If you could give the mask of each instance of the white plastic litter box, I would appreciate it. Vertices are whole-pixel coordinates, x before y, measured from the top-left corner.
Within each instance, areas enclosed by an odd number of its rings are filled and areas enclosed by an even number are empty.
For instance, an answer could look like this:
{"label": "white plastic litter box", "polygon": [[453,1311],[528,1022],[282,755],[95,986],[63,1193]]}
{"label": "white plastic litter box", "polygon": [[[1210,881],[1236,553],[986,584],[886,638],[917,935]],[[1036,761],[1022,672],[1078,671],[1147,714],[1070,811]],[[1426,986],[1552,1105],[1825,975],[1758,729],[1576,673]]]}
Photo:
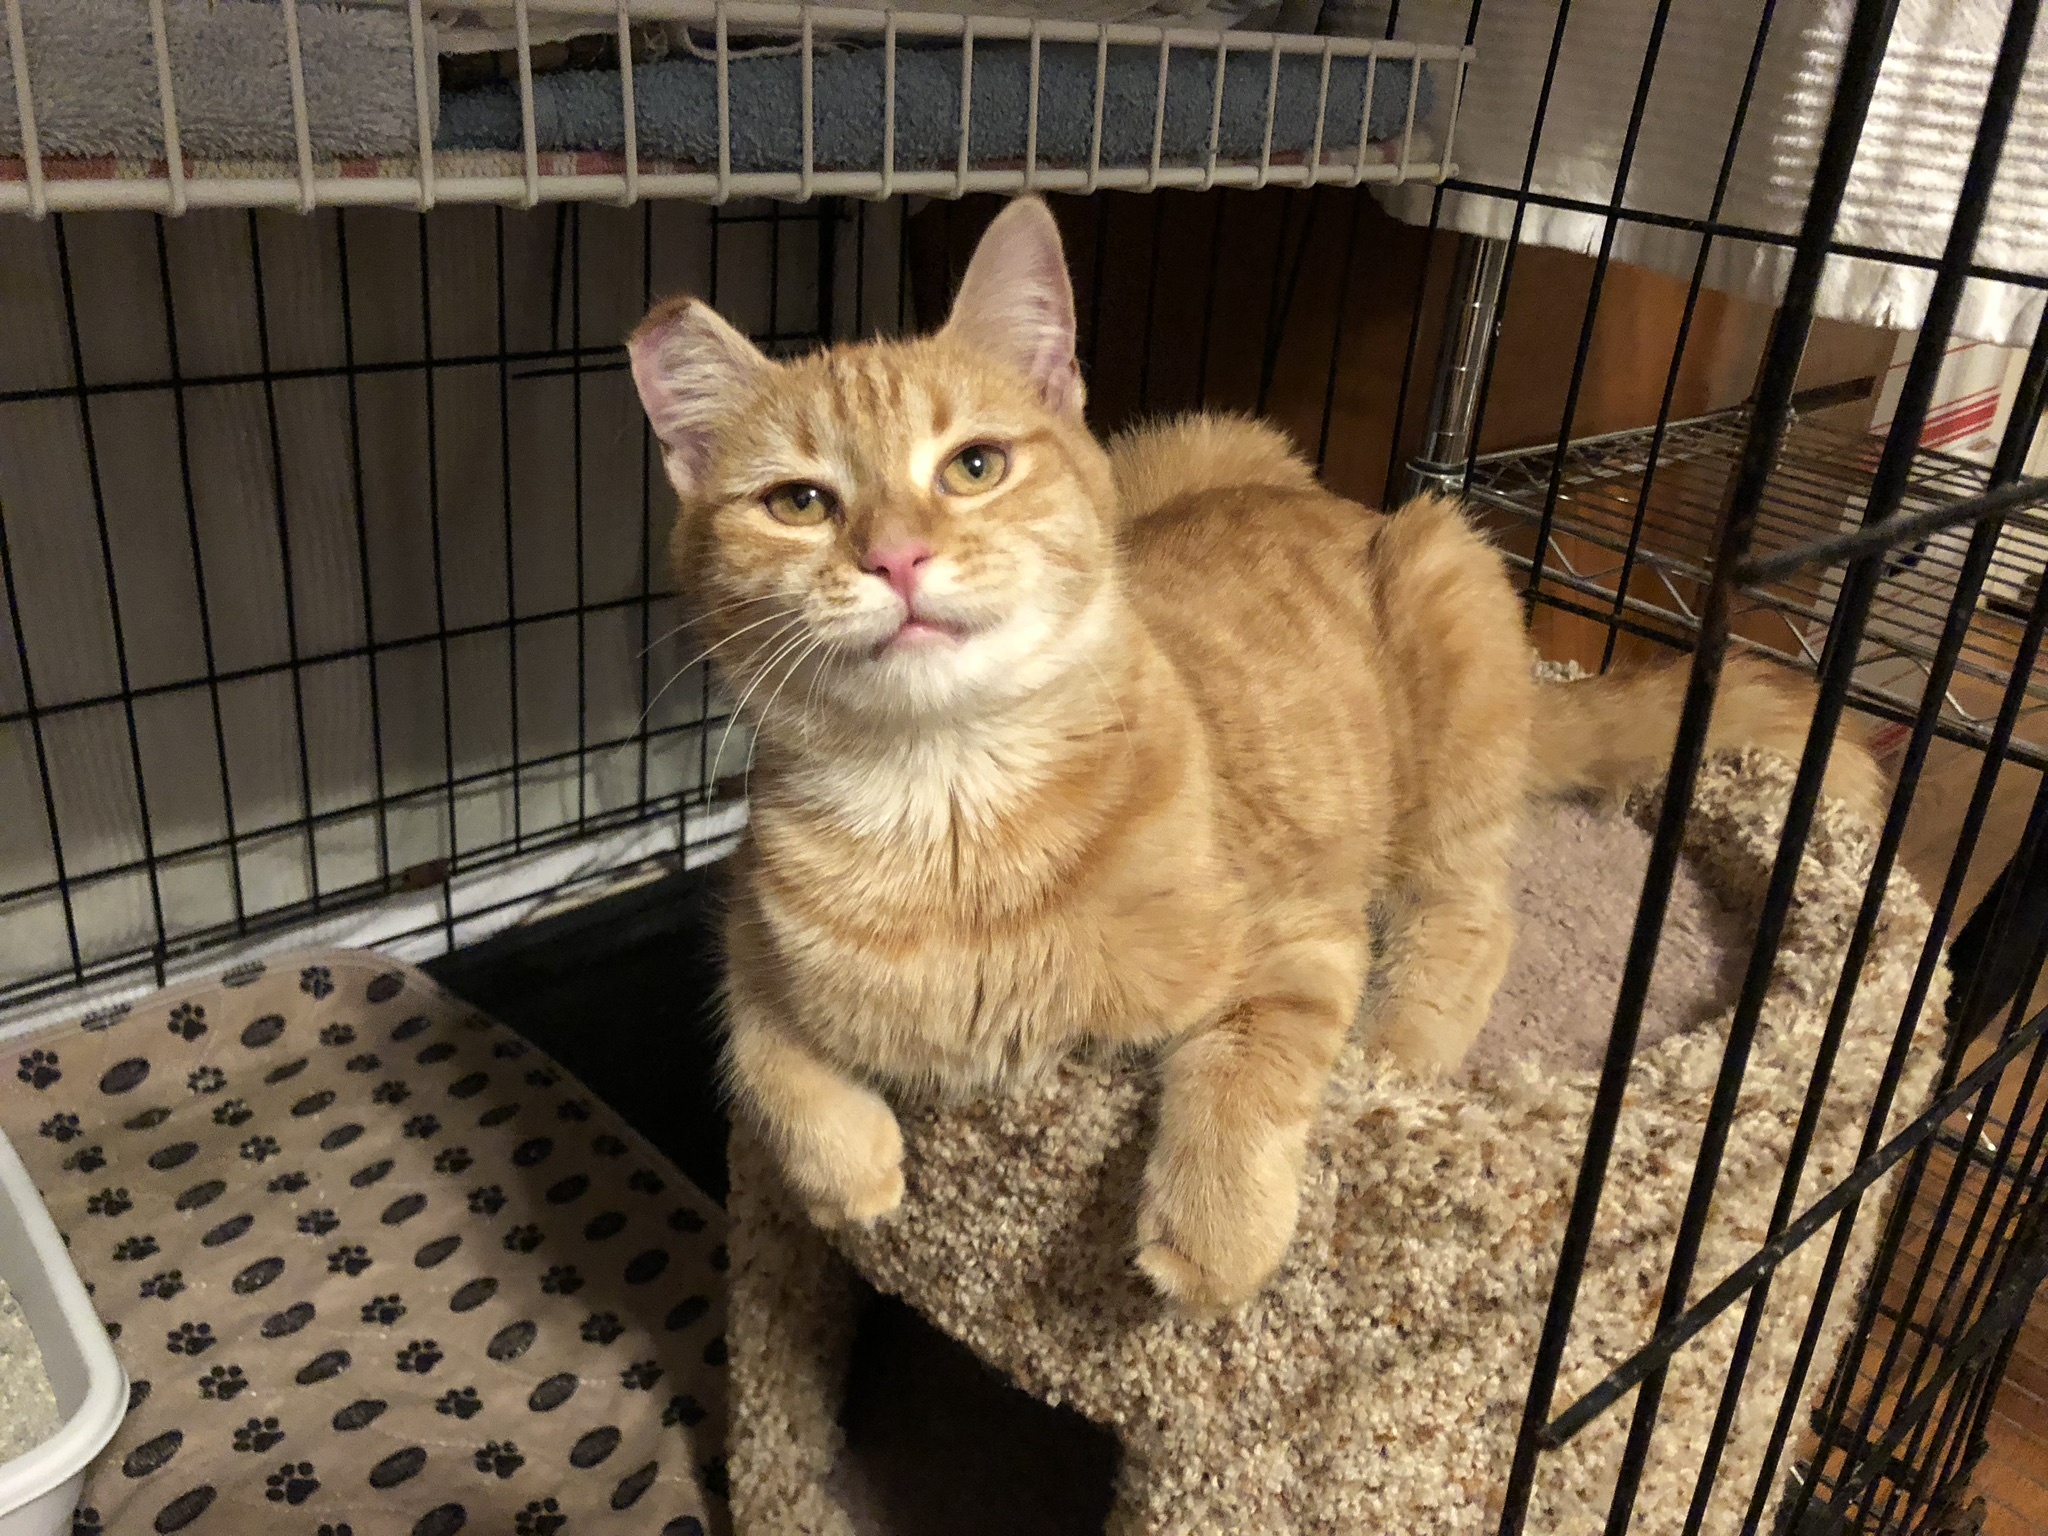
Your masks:
{"label": "white plastic litter box", "polygon": [[39,1346],[61,1415],[61,1425],[50,1438],[26,1453],[0,1465],[0,1536],[55,1536],[69,1529],[70,1517],[81,1493],[88,1464],[110,1441],[127,1412],[127,1380],[83,1284],[29,1174],[4,1134],[0,1134],[0,1275],[18,1303]]}

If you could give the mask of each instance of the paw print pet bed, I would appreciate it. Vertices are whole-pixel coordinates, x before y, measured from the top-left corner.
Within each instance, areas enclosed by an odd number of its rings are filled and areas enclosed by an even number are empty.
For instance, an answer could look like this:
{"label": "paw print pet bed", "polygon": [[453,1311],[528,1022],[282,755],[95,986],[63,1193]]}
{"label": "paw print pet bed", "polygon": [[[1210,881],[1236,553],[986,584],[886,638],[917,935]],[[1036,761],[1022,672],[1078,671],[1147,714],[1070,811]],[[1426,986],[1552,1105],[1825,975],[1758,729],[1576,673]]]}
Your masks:
{"label": "paw print pet bed", "polygon": [[90,1474],[74,1534],[289,1532],[313,1536],[556,1536],[700,1536],[723,1529],[723,1215],[609,1110],[523,1040],[406,969],[366,953],[325,953],[236,969],[212,984],[165,994],[8,1044],[0,1117],[67,1240],[131,1383],[129,1416]]}
{"label": "paw print pet bed", "polygon": [[[1216,1322],[1171,1313],[1128,1264],[1150,1097],[1144,1069],[1072,1064],[1046,1086],[999,1101],[905,1113],[907,1198],[898,1214],[871,1230],[820,1235],[785,1196],[761,1147],[736,1134],[729,1205],[733,1519],[742,1536],[848,1536],[836,1411],[857,1309],[871,1287],[895,1294],[1029,1393],[1070,1406],[1115,1433],[1122,1451],[1110,1533],[1491,1532],[1557,1257],[1648,846],[1651,796],[1620,814],[1564,806],[1532,827],[1522,859],[1517,955],[1463,1081],[1420,1083],[1377,1072],[1356,1049],[1339,1070],[1311,1156],[1298,1235],[1280,1274],[1247,1309]],[[1560,1386],[1560,1407],[1597,1382],[1651,1332],[1710,1094],[1789,793],[1790,767],[1755,754],[1705,767]],[[1761,1242],[1870,862],[1873,834],[1837,806],[1820,808],[1758,1032],[1698,1266],[1703,1291]],[[1851,1168],[1929,920],[1909,878],[1893,875],[1804,1175],[1808,1201]],[[1827,1246],[1809,1242],[1779,1269],[1704,1529],[1738,1529]],[[1679,1531],[1735,1340],[1740,1308],[1710,1326],[1675,1358],[1636,1510],[1637,1530]],[[1608,1413],[1540,1465],[1531,1529],[1598,1532],[1627,1430],[1626,1413]],[[1877,1222],[1860,1222],[1811,1381],[1823,1382],[1870,1258]],[[1936,1067],[1938,1018],[1927,1017],[1895,1104],[1901,1120],[1923,1104]]]}

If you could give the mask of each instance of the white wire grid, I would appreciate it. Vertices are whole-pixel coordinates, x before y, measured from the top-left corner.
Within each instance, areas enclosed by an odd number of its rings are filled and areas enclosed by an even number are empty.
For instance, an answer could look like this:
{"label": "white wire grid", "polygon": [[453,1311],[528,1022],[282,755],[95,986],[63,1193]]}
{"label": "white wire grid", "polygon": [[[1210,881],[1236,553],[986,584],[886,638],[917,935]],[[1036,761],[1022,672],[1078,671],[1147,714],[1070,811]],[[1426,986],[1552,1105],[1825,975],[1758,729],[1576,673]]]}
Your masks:
{"label": "white wire grid", "polygon": [[[166,154],[149,175],[80,174],[40,149],[20,0],[3,0],[22,136],[21,179],[0,179],[0,212],[44,213],[119,208],[178,214],[202,207],[388,206],[427,210],[440,204],[687,199],[960,196],[966,193],[1337,186],[1443,180],[1453,173],[1454,130],[1471,49],[1366,38],[1176,29],[1161,26],[698,0],[513,0],[522,138],[518,173],[506,174],[503,154],[436,151],[432,126],[439,87],[434,42],[419,0],[408,0],[419,141],[415,159],[383,162],[376,175],[347,174],[314,156],[298,24],[299,0],[281,0],[297,162],[212,175],[183,153],[163,0],[135,0],[148,6]],[[719,131],[716,168],[644,163],[637,144],[633,68],[618,70],[624,141],[617,172],[591,172],[583,155],[543,152],[538,144],[530,41],[534,17],[589,17],[616,27],[622,61],[632,59],[630,28],[637,21],[685,22],[712,32]],[[731,64],[735,34],[788,39],[801,59],[802,159],[792,171],[740,172],[733,170]],[[850,43],[879,44],[884,52],[882,154],[873,169],[820,169],[814,161],[814,69],[820,49]],[[952,170],[897,168],[896,63],[901,43],[959,42],[962,92],[956,163]],[[1031,69],[1025,156],[1021,166],[975,166],[971,161],[974,52],[980,42],[1027,42]],[[1086,167],[1040,164],[1037,129],[1041,51],[1047,43],[1095,45],[1092,142]],[[1111,48],[1157,50],[1157,81],[1149,164],[1104,166],[1104,106]],[[1176,51],[1212,54],[1217,59],[1207,156],[1199,166],[1165,163],[1169,64]],[[1222,156],[1225,67],[1231,54],[1268,57],[1262,150],[1254,162]],[[1281,60],[1291,54],[1320,60],[1314,139],[1306,155],[1276,159],[1273,144]],[[1324,145],[1332,63],[1364,58],[1368,71],[1356,147],[1340,154]],[[1407,108],[1399,141],[1373,146],[1366,131],[1381,62],[1408,64]],[[1440,132],[1425,132],[1416,119],[1424,72],[1441,82]]]}
{"label": "white wire grid", "polygon": [[[1670,424],[1662,442],[1646,508],[1642,495],[1653,428],[1583,439],[1570,445],[1559,485],[1543,579],[1607,613],[1628,565],[1627,596],[1619,611],[1688,640],[1696,632],[1712,571],[1711,551],[1747,434],[1748,415],[1739,409]],[[1918,708],[1961,572],[1972,530],[1964,525],[1893,552],[1874,602],[1856,675],[1856,692],[1867,702],[1907,719]],[[2048,515],[2024,510],[2008,517],[1943,703],[1942,727],[1956,738],[1981,744],[1991,733],[2032,592],[2048,554]],[[1858,527],[1880,440],[1797,419],[1789,430],[1759,516],[1754,554],[1765,557]],[[1818,666],[1843,576],[1838,566],[1742,590],[1736,602],[1736,634],[1751,646],[1810,669]],[[1469,494],[1539,526],[1556,449],[1544,447],[1486,455],[1475,462]],[[1915,458],[1900,513],[1906,516],[1985,491],[1990,476],[1983,465],[1924,449]],[[2037,667],[2028,681],[2011,754],[2038,767],[2048,760],[2048,681]]]}

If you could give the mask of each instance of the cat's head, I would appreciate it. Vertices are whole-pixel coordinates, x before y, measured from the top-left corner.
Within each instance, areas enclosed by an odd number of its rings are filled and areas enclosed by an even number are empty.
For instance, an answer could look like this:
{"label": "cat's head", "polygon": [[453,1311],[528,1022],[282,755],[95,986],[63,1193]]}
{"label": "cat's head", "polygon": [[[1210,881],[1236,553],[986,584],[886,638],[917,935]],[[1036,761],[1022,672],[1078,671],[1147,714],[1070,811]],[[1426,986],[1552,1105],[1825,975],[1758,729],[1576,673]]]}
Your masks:
{"label": "cat's head", "polygon": [[1105,457],[1083,423],[1072,294],[1055,222],[1041,202],[1027,198],[1003,210],[978,246],[946,326],[928,337],[841,345],[790,361],[771,361],[706,305],[687,299],[659,305],[630,338],[633,374],[681,505],[672,551],[685,600],[736,693],[756,686],[755,706],[779,696],[776,714],[817,707],[891,726],[995,710],[1060,678],[1101,643],[1114,557],[1114,496]]}

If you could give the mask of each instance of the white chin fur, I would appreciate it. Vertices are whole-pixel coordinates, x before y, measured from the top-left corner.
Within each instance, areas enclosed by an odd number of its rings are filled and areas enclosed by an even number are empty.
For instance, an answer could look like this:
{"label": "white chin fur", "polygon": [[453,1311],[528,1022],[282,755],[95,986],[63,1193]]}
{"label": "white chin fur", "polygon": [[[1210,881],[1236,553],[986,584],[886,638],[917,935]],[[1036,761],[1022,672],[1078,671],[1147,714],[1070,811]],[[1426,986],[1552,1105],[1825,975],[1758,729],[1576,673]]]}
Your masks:
{"label": "white chin fur", "polygon": [[904,722],[924,718],[947,717],[1006,704],[1042,688],[1079,661],[1099,638],[1092,632],[1099,628],[1093,604],[1081,614],[1061,620],[1032,604],[1018,608],[996,624],[956,642],[926,644],[871,654],[894,630],[893,621],[883,633],[828,670],[822,685],[843,705],[859,713]]}

